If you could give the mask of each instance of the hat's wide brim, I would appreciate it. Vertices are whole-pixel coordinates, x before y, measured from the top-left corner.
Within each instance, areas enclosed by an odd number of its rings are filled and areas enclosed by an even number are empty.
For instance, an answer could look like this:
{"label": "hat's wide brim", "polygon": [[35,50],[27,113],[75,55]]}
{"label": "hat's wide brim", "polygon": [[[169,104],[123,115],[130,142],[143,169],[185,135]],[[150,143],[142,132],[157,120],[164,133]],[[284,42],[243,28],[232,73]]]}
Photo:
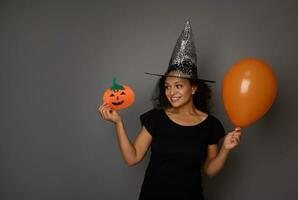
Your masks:
{"label": "hat's wide brim", "polygon": [[204,82],[214,83],[217,81],[202,79],[196,78],[192,78],[180,76],[170,75],[166,75],[151,73],[145,72],[145,74],[156,76],[163,77],[173,77],[182,78],[196,80]]}

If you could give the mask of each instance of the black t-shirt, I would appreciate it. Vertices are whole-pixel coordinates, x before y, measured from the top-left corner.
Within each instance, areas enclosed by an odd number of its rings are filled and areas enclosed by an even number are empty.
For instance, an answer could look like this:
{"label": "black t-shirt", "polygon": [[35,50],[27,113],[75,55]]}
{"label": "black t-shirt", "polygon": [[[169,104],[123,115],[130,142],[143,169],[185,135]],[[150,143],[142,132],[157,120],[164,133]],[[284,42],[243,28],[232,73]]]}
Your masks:
{"label": "black t-shirt", "polygon": [[139,198],[140,200],[167,199],[184,199],[190,200],[195,199],[197,200],[204,199],[201,184],[201,166],[205,159],[207,147],[210,144],[217,144],[220,139],[225,135],[225,131],[220,121],[212,115],[210,115],[203,121],[193,126],[185,126],[177,124],[168,117],[164,110],[158,109],[154,109],[145,113],[140,116],[141,123],[152,136],[151,153],[149,164],[146,171]]}

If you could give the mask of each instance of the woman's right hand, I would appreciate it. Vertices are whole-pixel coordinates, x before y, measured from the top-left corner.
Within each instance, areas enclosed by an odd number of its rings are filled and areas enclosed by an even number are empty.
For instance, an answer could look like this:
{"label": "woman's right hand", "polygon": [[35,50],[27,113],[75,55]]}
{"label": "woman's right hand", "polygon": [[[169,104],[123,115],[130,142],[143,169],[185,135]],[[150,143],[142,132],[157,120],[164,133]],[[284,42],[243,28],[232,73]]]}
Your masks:
{"label": "woman's right hand", "polygon": [[106,103],[104,103],[98,107],[98,111],[103,119],[108,120],[106,121],[110,121],[116,124],[121,122],[122,120],[120,116],[117,111],[111,109],[111,107]]}

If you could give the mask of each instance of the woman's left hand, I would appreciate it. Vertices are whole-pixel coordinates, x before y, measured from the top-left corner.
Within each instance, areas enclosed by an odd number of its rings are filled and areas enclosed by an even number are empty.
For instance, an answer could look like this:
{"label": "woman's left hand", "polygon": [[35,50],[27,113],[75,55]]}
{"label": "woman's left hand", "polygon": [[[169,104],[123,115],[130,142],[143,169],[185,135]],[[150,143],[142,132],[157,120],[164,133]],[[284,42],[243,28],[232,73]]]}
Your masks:
{"label": "woman's left hand", "polygon": [[235,128],[235,130],[231,132],[230,132],[226,135],[223,143],[223,147],[228,150],[230,150],[237,146],[240,142],[241,132],[241,128]]}

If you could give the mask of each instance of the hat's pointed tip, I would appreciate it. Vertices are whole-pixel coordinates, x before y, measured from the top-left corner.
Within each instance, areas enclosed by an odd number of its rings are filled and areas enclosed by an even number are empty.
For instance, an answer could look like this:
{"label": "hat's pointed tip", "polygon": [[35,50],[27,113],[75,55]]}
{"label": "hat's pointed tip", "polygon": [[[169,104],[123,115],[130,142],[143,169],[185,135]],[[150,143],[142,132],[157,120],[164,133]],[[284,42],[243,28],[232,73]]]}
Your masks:
{"label": "hat's pointed tip", "polygon": [[197,70],[197,60],[195,46],[193,39],[193,35],[192,30],[189,19],[187,19],[185,23],[184,28],[178,38],[174,47],[168,67],[167,71],[166,71],[165,75],[156,74],[145,72],[145,74],[159,76],[169,76],[168,73],[172,71],[178,71],[185,75],[184,78],[199,80],[205,82],[209,82],[214,83],[215,81],[206,80],[200,79],[198,79]]}
{"label": "hat's pointed tip", "polygon": [[188,18],[185,23],[185,26],[191,26],[190,21]]}
{"label": "hat's pointed tip", "polygon": [[183,31],[190,30],[192,29],[191,25],[189,20],[188,19],[185,23]]}

